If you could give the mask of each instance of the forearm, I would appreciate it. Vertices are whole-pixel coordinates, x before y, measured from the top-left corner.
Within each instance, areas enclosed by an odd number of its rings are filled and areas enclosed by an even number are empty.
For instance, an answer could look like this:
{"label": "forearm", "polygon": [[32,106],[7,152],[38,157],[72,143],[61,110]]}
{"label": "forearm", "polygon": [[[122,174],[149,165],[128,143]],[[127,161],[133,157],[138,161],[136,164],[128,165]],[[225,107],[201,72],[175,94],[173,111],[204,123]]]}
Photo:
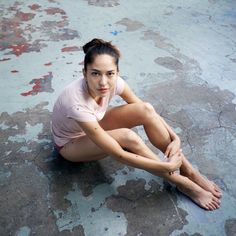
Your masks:
{"label": "forearm", "polygon": [[124,164],[132,166],[136,168],[143,169],[144,169],[152,173],[156,173],[156,174],[160,173],[169,172],[175,169],[174,165],[171,165],[173,164],[169,162],[165,162],[158,160],[150,159],[133,153],[122,150],[117,157],[117,155],[112,156],[115,158],[115,159]]}
{"label": "forearm", "polygon": [[172,171],[176,167],[174,163],[168,162],[163,162],[160,160],[149,159],[149,158],[139,155],[123,150],[123,149],[118,142],[100,127],[98,123],[93,122],[85,124],[84,125],[81,121],[81,126],[83,126],[84,130],[90,139],[106,153],[122,163],[132,166],[136,168],[144,169],[153,173],[159,174],[158,173],[168,172]]}
{"label": "forearm", "polygon": [[124,164],[132,166],[136,168],[144,169],[148,171],[155,172],[168,172],[172,170],[173,168],[171,163],[165,162],[158,160],[151,159],[123,150],[122,148],[116,140],[111,137],[106,133],[103,133],[101,138],[101,134],[97,139],[96,137],[92,137],[92,138],[97,145],[104,150],[107,154],[111,156],[115,159]]}

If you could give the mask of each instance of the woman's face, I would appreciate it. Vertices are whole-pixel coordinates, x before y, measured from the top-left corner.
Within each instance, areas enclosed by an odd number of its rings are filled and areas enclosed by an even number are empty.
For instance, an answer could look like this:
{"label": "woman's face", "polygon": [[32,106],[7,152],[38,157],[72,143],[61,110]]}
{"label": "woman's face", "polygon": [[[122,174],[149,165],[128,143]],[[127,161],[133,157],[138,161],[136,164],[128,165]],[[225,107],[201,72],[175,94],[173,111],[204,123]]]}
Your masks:
{"label": "woman's face", "polygon": [[115,86],[118,74],[117,67],[112,56],[104,54],[105,55],[97,55],[95,58],[93,63],[87,65],[87,71],[83,70],[84,76],[87,81],[88,87],[89,92],[92,97],[96,100],[102,97],[105,97],[114,87]]}

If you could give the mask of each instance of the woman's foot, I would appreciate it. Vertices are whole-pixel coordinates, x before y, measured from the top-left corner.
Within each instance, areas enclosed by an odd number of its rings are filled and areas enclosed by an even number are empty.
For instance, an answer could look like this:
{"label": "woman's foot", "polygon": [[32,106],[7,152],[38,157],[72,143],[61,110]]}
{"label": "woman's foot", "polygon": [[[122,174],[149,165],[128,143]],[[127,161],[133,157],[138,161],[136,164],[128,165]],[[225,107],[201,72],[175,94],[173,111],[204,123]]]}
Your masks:
{"label": "woman's foot", "polygon": [[180,169],[180,174],[189,178],[190,179],[195,183],[201,187],[205,190],[211,192],[215,197],[220,198],[221,198],[222,194],[220,188],[213,182],[207,179],[202,175],[195,169],[193,167],[183,154],[183,164]]}
{"label": "woman's foot", "polygon": [[193,170],[190,175],[186,176],[190,179],[195,183],[205,190],[212,193],[215,197],[220,198],[222,197],[222,194],[220,188],[213,182],[207,179],[196,170]]}
{"label": "woman's foot", "polygon": [[219,208],[220,206],[220,202],[219,198],[214,196],[211,192],[205,190],[195,183],[186,177],[182,177],[186,179],[184,179],[184,183],[182,183],[178,186],[177,184],[177,187],[179,190],[180,191],[189,197],[198,205],[202,208],[206,210],[215,210]]}

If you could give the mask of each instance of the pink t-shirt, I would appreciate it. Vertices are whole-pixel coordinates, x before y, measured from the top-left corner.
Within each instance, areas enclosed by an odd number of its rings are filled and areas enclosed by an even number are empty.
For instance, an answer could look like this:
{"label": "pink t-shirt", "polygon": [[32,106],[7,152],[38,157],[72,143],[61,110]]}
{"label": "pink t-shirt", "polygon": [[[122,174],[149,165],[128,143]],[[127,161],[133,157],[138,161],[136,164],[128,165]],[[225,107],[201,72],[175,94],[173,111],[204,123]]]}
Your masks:
{"label": "pink t-shirt", "polygon": [[82,129],[79,125],[78,121],[82,122],[99,121],[103,118],[108,107],[109,103],[111,99],[114,95],[119,95],[123,92],[124,86],[124,80],[118,76],[116,85],[114,91],[111,92],[105,97],[103,99],[102,105],[98,105],[94,99],[89,95],[85,79],[81,79],[74,81],[67,86],[66,87],[59,96],[55,103],[53,110],[52,117],[52,132],[54,141],[58,146],[62,146],[69,142],[72,139],[85,135],[84,131]]}

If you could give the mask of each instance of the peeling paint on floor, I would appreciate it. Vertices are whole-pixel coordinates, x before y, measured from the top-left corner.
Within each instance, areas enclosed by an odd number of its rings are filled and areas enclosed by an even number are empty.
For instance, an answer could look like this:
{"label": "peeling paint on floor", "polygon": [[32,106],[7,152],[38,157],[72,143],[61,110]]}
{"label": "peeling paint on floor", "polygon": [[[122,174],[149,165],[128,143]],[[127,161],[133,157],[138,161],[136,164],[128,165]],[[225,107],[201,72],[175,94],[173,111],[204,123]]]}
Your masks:
{"label": "peeling paint on floor", "polygon": [[[236,232],[236,186],[235,181],[236,121],[236,49],[236,10],[234,1],[168,1],[83,0],[79,1],[69,0],[65,2],[56,0],[25,1],[3,0],[0,4],[0,81],[0,112],[0,184],[1,188],[0,201],[0,234],[21,236],[36,235],[84,235],[88,236],[99,235],[123,236],[160,235],[184,236],[203,235],[235,236]],[[94,37],[103,38],[116,44],[121,49],[120,74],[143,100],[151,103],[181,137],[184,152],[196,168],[209,178],[217,183],[223,189],[222,207],[213,213],[204,211],[166,182],[144,171],[128,167],[109,158],[96,162],[77,164],[67,162],[54,150],[50,128],[52,106],[60,91],[70,82],[82,76],[83,58],[82,45]],[[162,156],[149,142],[141,126],[134,129],[154,151]],[[115,98],[112,104],[117,105],[121,99]]]}

